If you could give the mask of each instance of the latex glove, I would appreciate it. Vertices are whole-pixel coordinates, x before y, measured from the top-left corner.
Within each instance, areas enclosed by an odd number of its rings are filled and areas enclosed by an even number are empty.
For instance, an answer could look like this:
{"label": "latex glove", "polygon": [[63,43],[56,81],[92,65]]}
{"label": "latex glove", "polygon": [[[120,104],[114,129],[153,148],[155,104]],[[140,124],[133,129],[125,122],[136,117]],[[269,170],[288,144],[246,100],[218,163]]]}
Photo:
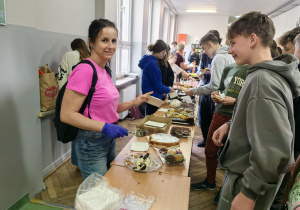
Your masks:
{"label": "latex glove", "polygon": [[106,135],[112,139],[120,138],[121,137],[128,136],[128,130],[124,128],[121,126],[113,124],[105,123],[105,125],[104,125],[101,133],[105,134]]}

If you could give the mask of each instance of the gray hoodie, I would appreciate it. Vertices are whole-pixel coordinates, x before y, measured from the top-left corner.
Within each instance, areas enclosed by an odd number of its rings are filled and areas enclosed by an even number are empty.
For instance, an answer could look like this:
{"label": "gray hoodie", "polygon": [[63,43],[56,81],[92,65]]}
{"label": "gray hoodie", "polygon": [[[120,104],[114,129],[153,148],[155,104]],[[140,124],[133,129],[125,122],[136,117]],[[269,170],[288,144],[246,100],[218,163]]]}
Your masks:
{"label": "gray hoodie", "polygon": [[293,156],[294,134],[293,97],[300,95],[300,74],[297,67],[298,63],[298,59],[294,56],[289,54],[285,54],[275,58],[274,61],[265,61],[255,64],[248,69],[245,83],[239,95],[230,126],[228,139],[219,160],[220,164],[231,172],[239,175],[242,183],[241,192],[246,196],[256,201],[257,206],[262,205],[261,209],[268,209],[270,204],[276,193],[277,188],[281,181],[283,172],[294,160]]}
{"label": "gray hoodie", "polygon": [[195,88],[192,89],[194,95],[204,95],[209,94],[217,90],[219,86],[223,70],[226,66],[230,64],[235,63],[235,61],[232,56],[228,53],[229,48],[227,45],[223,45],[217,50],[212,61],[211,66],[211,79],[209,84]]}

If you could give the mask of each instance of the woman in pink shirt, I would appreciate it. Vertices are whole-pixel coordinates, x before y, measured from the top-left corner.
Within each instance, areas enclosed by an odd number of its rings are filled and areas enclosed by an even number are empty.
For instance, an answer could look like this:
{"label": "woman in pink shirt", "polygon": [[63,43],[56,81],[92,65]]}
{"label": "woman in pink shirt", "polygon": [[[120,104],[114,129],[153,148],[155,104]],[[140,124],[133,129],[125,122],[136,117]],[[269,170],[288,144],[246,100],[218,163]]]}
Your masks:
{"label": "woman in pink shirt", "polygon": [[109,67],[109,61],[115,53],[117,46],[118,31],[114,23],[106,19],[93,20],[89,28],[88,41],[91,52],[91,56],[87,59],[92,62],[96,69],[98,78],[93,96],[89,107],[86,108],[82,115],[79,111],[84,101],[87,96],[92,83],[93,69],[89,64],[82,63],[77,66],[69,77],[61,108],[61,121],[79,128],[78,134],[75,140],[75,146],[78,157],[78,165],[81,170],[84,179],[88,177],[91,173],[99,173],[104,175],[107,171],[116,154],[115,148],[116,144],[116,138],[127,136],[128,134],[127,129],[115,124],[119,119],[118,113],[122,112],[140,104],[148,100],[147,97],[150,93],[144,94],[129,102],[119,103],[119,93],[112,81],[111,76],[111,71]]}

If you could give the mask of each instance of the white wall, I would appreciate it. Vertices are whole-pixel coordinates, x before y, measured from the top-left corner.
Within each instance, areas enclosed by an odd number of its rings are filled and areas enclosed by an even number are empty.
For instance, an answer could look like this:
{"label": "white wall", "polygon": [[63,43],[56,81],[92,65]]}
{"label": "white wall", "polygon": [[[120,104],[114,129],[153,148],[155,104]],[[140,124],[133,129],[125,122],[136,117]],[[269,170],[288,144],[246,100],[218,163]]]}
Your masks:
{"label": "white wall", "polygon": [[300,6],[298,6],[280,15],[273,18],[272,18],[275,28],[276,32],[274,37],[275,39],[275,40],[288,31],[291,30],[296,27],[296,23],[297,21],[300,17]]}
{"label": "white wall", "polygon": [[88,0],[66,0],[62,1],[58,0],[8,0],[6,4],[7,26],[0,26],[0,61],[1,65],[0,69],[1,75],[0,80],[0,139],[1,143],[0,152],[0,163],[1,167],[0,180],[0,209],[7,209],[27,193],[32,197],[44,188],[43,177],[44,173],[54,167],[58,160],[64,159],[70,150],[70,145],[64,145],[56,140],[56,135],[52,120],[54,115],[39,119],[40,105],[38,70],[38,66],[48,64],[55,72],[64,53],[70,50],[70,42],[77,37],[87,40],[87,30],[90,23],[95,18],[95,0]]}
{"label": "white wall", "polygon": [[[177,18],[177,34],[187,34],[186,46],[185,47],[186,54],[185,59],[187,64],[188,62],[188,56],[191,49],[190,45],[193,43],[197,43],[198,44],[201,38],[210,30],[218,30],[220,34],[220,37],[223,38],[222,43],[223,44],[225,44],[225,40],[226,36],[228,21],[229,16],[213,16],[193,15],[178,15]],[[176,42],[177,40],[177,36],[175,36],[176,38]]]}
{"label": "white wall", "polygon": [[200,40],[202,36],[203,36],[210,30],[218,30],[220,34],[221,38],[223,38],[222,44],[223,43],[225,43],[225,40],[228,22],[228,16],[212,16],[190,15],[178,15],[177,17],[177,21],[178,25],[177,32],[179,34],[187,34],[187,46],[190,46],[190,44],[195,43],[195,40]]}

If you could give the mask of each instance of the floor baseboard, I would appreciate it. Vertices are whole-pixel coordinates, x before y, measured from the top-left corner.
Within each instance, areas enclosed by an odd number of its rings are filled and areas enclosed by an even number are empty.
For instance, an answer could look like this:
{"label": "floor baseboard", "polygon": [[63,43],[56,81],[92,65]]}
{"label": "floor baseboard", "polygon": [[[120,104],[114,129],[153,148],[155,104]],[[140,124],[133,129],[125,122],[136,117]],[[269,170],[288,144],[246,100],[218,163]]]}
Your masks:
{"label": "floor baseboard", "polygon": [[43,170],[43,175],[44,179],[54,172],[56,168],[57,168],[70,158],[71,152],[71,150],[68,151],[68,152],[63,155],[58,159],[50,165]]}

